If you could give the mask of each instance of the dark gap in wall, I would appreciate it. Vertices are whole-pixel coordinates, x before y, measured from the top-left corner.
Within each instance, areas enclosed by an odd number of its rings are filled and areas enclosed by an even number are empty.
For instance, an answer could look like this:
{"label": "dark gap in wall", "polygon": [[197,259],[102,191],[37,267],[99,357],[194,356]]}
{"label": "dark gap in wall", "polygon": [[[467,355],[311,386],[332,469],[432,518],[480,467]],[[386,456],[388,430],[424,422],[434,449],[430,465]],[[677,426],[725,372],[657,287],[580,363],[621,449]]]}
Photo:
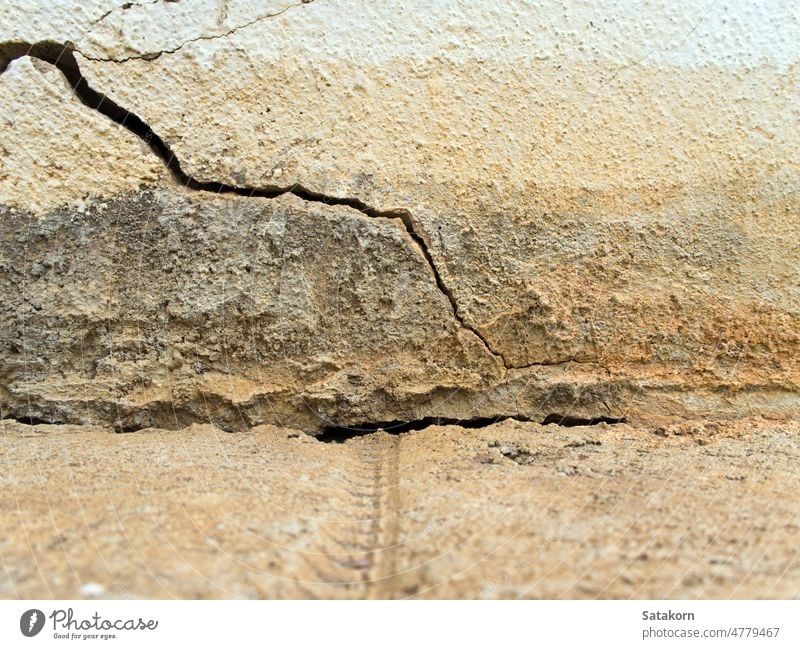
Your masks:
{"label": "dark gap in wall", "polygon": [[[453,425],[472,429],[485,427],[501,421],[510,420],[525,422],[532,422],[531,418],[519,415],[511,416],[481,417],[466,419],[435,417],[425,417],[416,420],[406,421],[375,422],[356,424],[349,426],[334,425],[326,427],[321,434],[317,435],[318,440],[327,443],[343,443],[350,439],[367,435],[380,431],[395,435],[411,431],[421,430],[432,426]],[[549,414],[540,424],[545,425],[554,424],[567,427],[596,425],[602,423],[613,425],[626,422],[624,417],[618,418],[603,416],[588,418],[583,418],[557,414]]]}
{"label": "dark gap in wall", "polygon": [[609,424],[616,424],[625,423],[625,417],[616,418],[604,416],[589,418],[582,418],[559,414],[549,414],[541,423],[543,425],[556,424],[560,426],[570,427],[581,426],[590,426],[602,423]]}
{"label": "dark gap in wall", "polygon": [[[503,421],[510,420],[524,422],[533,422],[531,418],[522,415],[479,417],[464,419],[440,417],[428,417],[407,421],[400,420],[354,424],[350,426],[332,425],[325,428],[315,438],[324,443],[343,443],[350,439],[368,435],[381,431],[393,435],[398,435],[406,432],[422,430],[432,426],[452,425],[470,429],[482,428]],[[626,422],[624,418],[615,418],[603,416],[591,418],[583,418],[554,414],[549,414],[540,424],[545,425],[554,424],[567,427],[596,425],[602,423],[613,425]],[[62,420],[49,420],[31,416],[22,416],[6,415],[0,421],[11,421],[32,426],[41,425],[66,425]],[[118,424],[113,427],[114,433],[134,433],[149,428],[158,428],[158,425],[124,425]],[[226,432],[236,432],[233,428],[220,422],[208,422]]]}
{"label": "dark gap in wall", "polygon": [[43,419],[33,416],[21,416],[9,417],[7,416],[2,419],[18,422],[17,423],[33,426],[40,425],[64,425],[64,421]]}
{"label": "dark gap in wall", "polygon": [[530,419],[520,416],[501,416],[497,417],[481,417],[466,419],[435,417],[429,417],[408,421],[371,422],[344,426],[335,425],[326,427],[321,434],[316,436],[319,441],[330,443],[342,443],[350,439],[367,435],[380,431],[395,435],[411,431],[421,430],[432,426],[455,425],[465,428],[479,428],[491,425],[497,422],[509,419],[520,421],[530,421]]}

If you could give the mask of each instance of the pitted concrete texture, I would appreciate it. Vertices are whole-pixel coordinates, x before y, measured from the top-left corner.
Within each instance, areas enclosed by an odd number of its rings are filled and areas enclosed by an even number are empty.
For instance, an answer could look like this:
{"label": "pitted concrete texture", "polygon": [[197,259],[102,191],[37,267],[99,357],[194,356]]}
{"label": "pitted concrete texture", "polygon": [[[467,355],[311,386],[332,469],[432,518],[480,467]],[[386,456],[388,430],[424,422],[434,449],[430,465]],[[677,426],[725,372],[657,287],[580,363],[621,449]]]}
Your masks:
{"label": "pitted concrete texture", "polygon": [[707,421],[640,430],[624,424],[566,428],[508,421],[476,429],[442,425],[397,435],[382,432],[329,444],[295,430],[264,426],[247,433],[226,433],[205,424],[178,431],[149,430],[122,435],[100,428],[2,423],[3,490],[0,593],[3,597],[212,598],[792,598],[800,596],[800,563],[798,559],[800,452],[798,425],[746,419],[735,424]]}
{"label": "pitted concrete texture", "polygon": [[800,412],[800,4],[779,0],[654,2],[470,1],[215,0],[4,0],[0,29],[0,413],[4,454],[0,594],[9,597],[742,597],[797,596],[797,423]]}
{"label": "pitted concrete texture", "polygon": [[648,423],[699,417],[797,417],[800,318],[797,93],[800,11],[793,3],[564,3],[412,2],[396,7],[317,0],[313,2],[219,3],[10,2],[16,20],[0,26],[3,150],[0,178],[2,333],[0,402],[5,416],[52,423],[103,424],[123,430],[211,423],[235,431],[266,423],[319,433],[329,426],[440,418],[452,420],[510,416],[541,422],[551,415]]}

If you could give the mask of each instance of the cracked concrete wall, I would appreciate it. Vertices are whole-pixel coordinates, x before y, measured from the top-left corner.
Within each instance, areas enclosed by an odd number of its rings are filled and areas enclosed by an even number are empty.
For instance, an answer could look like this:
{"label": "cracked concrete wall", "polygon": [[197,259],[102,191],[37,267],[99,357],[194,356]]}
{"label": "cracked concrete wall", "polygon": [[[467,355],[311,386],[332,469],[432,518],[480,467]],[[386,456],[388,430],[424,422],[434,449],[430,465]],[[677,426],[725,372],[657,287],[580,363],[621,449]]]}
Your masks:
{"label": "cracked concrete wall", "polygon": [[[3,237],[1,388],[3,414],[53,421],[99,421],[124,428],[210,420],[230,429],[275,422],[315,431],[328,425],[429,417],[463,418],[512,415],[541,420],[550,413],[652,419],[691,416],[797,416],[800,307],[798,216],[800,10],[791,2],[567,3],[405,2],[399,5],[334,2],[23,2],[11,0],[0,33],[8,65],[1,78],[3,139],[0,178]],[[108,100],[82,103],[56,67],[19,50],[45,40],[66,47],[88,86]],[[184,176],[170,174],[148,130],[163,142]],[[132,115],[118,124],[101,112],[111,103]],[[131,133],[135,115],[148,132]]]}

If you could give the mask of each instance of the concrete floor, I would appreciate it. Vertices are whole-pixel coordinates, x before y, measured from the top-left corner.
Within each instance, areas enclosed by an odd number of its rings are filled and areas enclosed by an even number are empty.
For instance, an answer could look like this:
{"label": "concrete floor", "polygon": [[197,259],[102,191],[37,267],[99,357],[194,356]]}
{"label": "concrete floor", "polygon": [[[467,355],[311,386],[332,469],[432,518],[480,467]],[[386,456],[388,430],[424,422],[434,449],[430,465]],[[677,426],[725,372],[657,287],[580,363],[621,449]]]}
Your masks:
{"label": "concrete floor", "polygon": [[800,595],[800,424],[756,419],[736,422],[693,422],[653,429],[636,429],[625,424],[567,427],[506,421],[475,430],[443,425],[395,436],[381,432],[336,443],[324,443],[297,431],[263,426],[246,433],[226,433],[206,424],[178,431],[150,430],[120,435],[98,427],[30,425],[1,421],[0,597],[19,598],[794,598]]}

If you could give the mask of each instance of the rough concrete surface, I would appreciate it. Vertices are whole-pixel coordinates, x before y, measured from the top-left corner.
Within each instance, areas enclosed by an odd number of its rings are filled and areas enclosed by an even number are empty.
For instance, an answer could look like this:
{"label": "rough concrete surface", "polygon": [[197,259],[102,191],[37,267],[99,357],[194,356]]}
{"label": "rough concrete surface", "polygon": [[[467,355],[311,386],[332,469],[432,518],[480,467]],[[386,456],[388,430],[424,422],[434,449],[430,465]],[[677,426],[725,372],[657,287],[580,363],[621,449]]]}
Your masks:
{"label": "rough concrete surface", "polygon": [[[457,502],[478,499],[453,565],[438,560],[445,541],[403,542],[403,552],[378,551],[378,536],[394,532],[356,525],[348,543],[388,557],[367,560],[358,586],[329,592],[358,596],[527,594],[528,583],[538,596],[795,594],[783,531],[774,533],[787,582],[746,566],[700,567],[700,537],[659,564],[619,564],[632,550],[588,544],[576,565],[533,581],[545,558],[576,542],[574,532],[546,517],[535,538],[487,531],[485,541],[509,540],[481,564],[508,576],[501,582],[468,566],[490,550],[472,540],[485,513],[480,497],[506,493],[501,470],[527,499],[564,497],[579,518],[586,492],[547,465],[565,459],[551,448],[512,460],[484,439],[498,418],[514,446],[543,423],[565,424],[543,440],[571,434],[565,425],[607,425],[599,457],[621,471],[608,492],[640,484],[675,499],[664,472],[677,471],[690,493],[689,508],[703,506],[689,472],[714,464],[695,442],[660,443],[651,432],[672,426],[720,426],[736,435],[711,436],[710,449],[732,444],[775,459],[761,468],[794,480],[784,456],[800,411],[800,7],[786,0],[650,2],[484,1],[407,0],[401,3],[355,3],[338,0],[152,0],[1,0],[0,54],[0,410],[9,454],[35,443],[57,482],[57,448],[85,444],[112,473],[126,449],[164,454],[167,467],[183,448],[195,462],[211,446],[259,443],[255,455],[280,455],[266,490],[288,494],[295,468],[318,490],[361,491],[347,481],[368,481],[394,444],[413,440],[428,451],[409,457],[399,496],[417,502],[429,520],[402,517],[405,524],[431,525],[441,493],[459,484]],[[285,567],[287,577],[221,577],[211,559],[198,572],[212,576],[197,595],[300,596],[306,568]],[[26,573],[38,552],[13,533],[6,594],[77,588],[66,576],[59,586]],[[285,561],[284,533],[255,522],[264,543],[237,537],[235,545],[265,571],[264,561]],[[126,593],[187,595],[174,575],[140,583],[127,562]],[[708,523],[725,529],[746,479],[714,482],[727,516]],[[208,476],[219,498],[233,498],[233,470]],[[324,439],[400,426],[401,437],[375,433],[336,447]],[[510,575],[499,557],[533,554],[542,555]],[[585,552],[596,552],[603,589],[573,571],[593,569]],[[338,584],[339,569],[311,562],[307,573]],[[187,551],[198,539],[188,522],[173,529]],[[341,502],[311,504],[329,518],[337,507],[362,507],[343,496]],[[661,539],[659,512],[636,533]],[[23,423],[50,426],[46,435],[19,436]],[[324,556],[326,529],[304,541]],[[754,508],[777,494],[747,491]],[[5,480],[28,479],[12,462]],[[685,524],[700,513],[669,511]],[[533,471],[544,482],[521,488]],[[257,459],[238,454],[230,467]],[[611,508],[608,529],[622,524]],[[749,540],[774,536],[736,531]],[[286,529],[302,524],[287,513]]]}
{"label": "rough concrete surface", "polygon": [[644,430],[624,424],[569,428],[508,421],[482,427],[437,426],[394,435],[383,432],[329,443],[295,430],[260,425],[248,433],[226,433],[207,424],[176,431],[150,429],[124,435],[96,427],[2,424],[3,491],[0,595],[5,597],[218,598],[240,597],[325,598],[751,598],[800,596],[800,563],[798,559],[800,426],[754,419],[731,423],[706,420]]}
{"label": "rough concrete surface", "polygon": [[157,3],[10,3],[20,18],[1,30],[5,137],[0,199],[3,218],[3,308],[2,403],[8,415],[51,422],[174,427],[210,420],[228,430],[266,423],[318,430],[328,425],[440,417],[455,419],[518,414],[540,422],[549,414],[651,421],[658,417],[741,416],[754,412],[785,417],[798,413],[798,181],[797,7],[762,3],[719,7],[662,5],[631,14],[629,2],[569,7],[560,3],[405,3],[402,9],[327,3]]}

